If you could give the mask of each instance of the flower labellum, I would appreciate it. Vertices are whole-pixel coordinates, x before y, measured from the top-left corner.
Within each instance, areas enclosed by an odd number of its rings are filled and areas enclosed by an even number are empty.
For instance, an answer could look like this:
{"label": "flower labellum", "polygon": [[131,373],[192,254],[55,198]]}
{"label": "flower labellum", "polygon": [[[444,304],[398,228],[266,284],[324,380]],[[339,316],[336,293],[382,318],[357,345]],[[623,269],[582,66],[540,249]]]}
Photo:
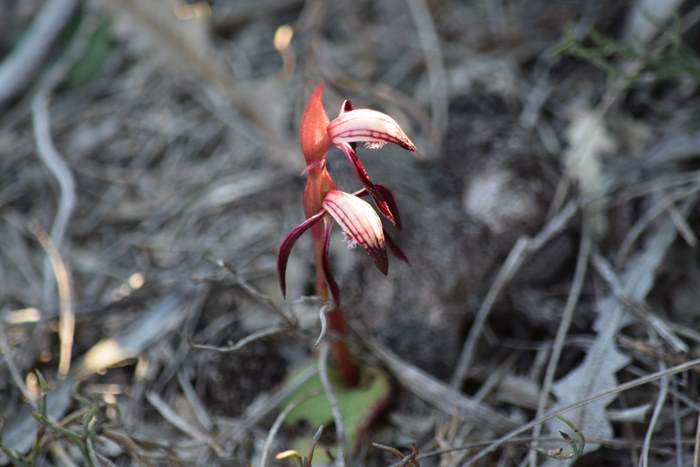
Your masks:
{"label": "flower labellum", "polygon": [[415,151],[416,147],[406,135],[395,120],[382,112],[369,109],[362,109],[346,110],[348,104],[344,103],[341,113],[328,125],[328,134],[333,144],[338,145],[345,143],[364,142],[368,148],[375,149],[381,148],[386,143],[396,144],[409,151]]}
{"label": "flower labellum", "polygon": [[373,258],[379,270],[386,275],[388,271],[388,263],[386,255],[384,233],[380,218],[369,204],[356,196],[336,190],[328,193],[323,202],[323,207],[341,227],[343,231],[351,240],[364,248]]}
{"label": "flower labellum", "polygon": [[[378,269],[384,274],[388,274],[388,260],[385,246],[388,245],[393,254],[402,261],[408,262],[406,256],[384,230],[380,218],[369,203],[362,200],[358,196],[337,190],[332,190],[327,193],[322,203],[322,210],[308,218],[302,223],[293,229],[285,238],[280,246],[277,267],[279,280],[283,295],[286,291],[285,271],[289,255],[296,240],[307,230],[316,226],[322,226],[322,265],[325,278],[336,304],[340,304],[340,295],[338,286],[333,277],[328,257],[330,236],[332,225],[331,219],[337,223],[351,242],[364,248],[372,257]],[[365,190],[361,190],[360,194],[364,194]]]}

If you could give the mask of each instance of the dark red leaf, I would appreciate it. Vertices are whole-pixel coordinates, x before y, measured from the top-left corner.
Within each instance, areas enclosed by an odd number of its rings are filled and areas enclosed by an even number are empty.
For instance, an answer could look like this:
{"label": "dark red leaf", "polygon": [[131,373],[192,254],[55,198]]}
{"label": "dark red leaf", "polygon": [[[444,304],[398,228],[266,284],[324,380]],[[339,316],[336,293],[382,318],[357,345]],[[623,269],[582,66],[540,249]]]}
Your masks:
{"label": "dark red leaf", "polygon": [[289,232],[280,245],[278,254],[277,265],[278,278],[283,296],[286,296],[286,282],[285,275],[288,258],[292,248],[297,239],[307,230],[321,220],[325,214],[323,210],[308,218]]}

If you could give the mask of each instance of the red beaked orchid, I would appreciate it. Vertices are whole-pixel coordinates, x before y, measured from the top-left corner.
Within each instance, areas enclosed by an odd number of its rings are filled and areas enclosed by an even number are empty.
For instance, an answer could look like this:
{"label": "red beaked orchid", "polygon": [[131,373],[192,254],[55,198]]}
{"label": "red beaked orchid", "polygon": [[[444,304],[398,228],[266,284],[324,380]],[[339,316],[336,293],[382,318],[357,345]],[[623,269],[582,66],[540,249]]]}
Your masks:
{"label": "red beaked orchid", "polygon": [[[389,271],[385,245],[401,260],[407,261],[406,257],[384,229],[379,217],[371,205],[359,197],[370,196],[380,212],[400,230],[400,218],[395,198],[387,187],[372,182],[355,151],[355,144],[362,141],[368,148],[377,149],[388,143],[396,144],[410,151],[415,151],[415,147],[393,118],[378,111],[367,109],[354,109],[349,99],[343,102],[338,116],[330,122],[322,104],[323,87],[320,83],[310,97],[302,119],[300,134],[302,151],[305,156],[307,181],[304,193],[304,206],[306,220],[291,231],[282,242],[278,256],[278,273],[281,290],[285,294],[285,274],[288,257],[295,242],[307,229],[312,229],[317,272],[316,291],[323,298],[327,298],[327,284],[336,305],[340,304],[339,288],[332,274],[328,256],[330,236],[334,221],[340,226],[350,245],[360,245],[371,255],[378,269],[385,275]],[[333,144],[341,150],[365,188],[353,194],[337,190],[326,166],[326,154]]]}

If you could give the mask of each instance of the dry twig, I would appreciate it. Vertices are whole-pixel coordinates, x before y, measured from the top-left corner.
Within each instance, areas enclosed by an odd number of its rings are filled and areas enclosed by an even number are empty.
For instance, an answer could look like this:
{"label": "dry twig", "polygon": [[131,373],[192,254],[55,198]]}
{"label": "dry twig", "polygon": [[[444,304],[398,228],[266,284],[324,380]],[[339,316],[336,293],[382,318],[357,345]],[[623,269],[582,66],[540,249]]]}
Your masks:
{"label": "dry twig", "polygon": [[[540,417],[544,413],[565,340],[583,287],[588,264],[592,241],[589,225],[585,220],[582,224],[582,233],[578,256],[572,283],[552,348],[552,352],[546,369],[544,381],[541,390],[537,408],[536,417]],[[540,435],[542,425],[537,425],[533,431],[534,444],[529,456],[530,467],[537,467],[537,440]]]}
{"label": "dry twig", "polygon": [[226,454],[224,450],[216,440],[212,436],[189,423],[175,412],[159,395],[154,392],[150,391],[145,395],[148,402],[171,424],[194,439],[209,446],[219,457],[224,457]]}
{"label": "dry twig", "polygon": [[410,11],[417,28],[418,36],[425,59],[427,67],[428,80],[431,98],[431,156],[435,157],[441,153],[443,135],[447,129],[449,116],[447,89],[447,81],[441,45],[431,13],[425,0],[406,0]]}
{"label": "dry twig", "polygon": [[[667,396],[669,385],[669,376],[662,376],[660,379],[660,388],[655,406],[645,435],[640,458],[641,467],[648,467],[648,457],[651,444],[651,439]],[[661,360],[659,364],[662,371],[666,369],[666,365]]]}
{"label": "dry twig", "polygon": [[54,45],[58,36],[70,19],[78,3],[78,0],[50,0],[43,6],[20,45],[0,65],[0,107],[2,107],[33,81],[36,72],[45,56]]}
{"label": "dry twig", "polygon": [[571,202],[550,220],[536,236],[531,238],[523,236],[518,239],[498,273],[477,313],[461,351],[457,365],[450,382],[450,386],[454,388],[460,387],[467,374],[472,361],[476,344],[491,311],[498,297],[507,284],[518,271],[527,258],[544,246],[551,239],[565,229],[571,219],[578,210],[578,204]]}

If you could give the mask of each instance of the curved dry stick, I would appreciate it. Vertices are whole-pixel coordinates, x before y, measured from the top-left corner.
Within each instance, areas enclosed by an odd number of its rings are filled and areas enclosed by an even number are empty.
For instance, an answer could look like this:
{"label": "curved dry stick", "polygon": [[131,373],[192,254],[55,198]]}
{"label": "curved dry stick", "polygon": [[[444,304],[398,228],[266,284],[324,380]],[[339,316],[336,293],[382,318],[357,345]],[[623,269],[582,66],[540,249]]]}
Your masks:
{"label": "curved dry stick", "polygon": [[277,417],[269,431],[265,441],[259,467],[267,467],[268,462],[267,460],[275,437],[285,419],[292,411],[311,398],[317,396],[315,392],[304,397],[290,402]]}
{"label": "curved dry stick", "polygon": [[58,332],[60,344],[58,372],[61,377],[67,377],[70,367],[75,326],[75,315],[73,303],[73,297],[72,276],[68,267],[61,256],[55,244],[45,231],[39,225],[33,225],[31,230],[46,253],[50,264],[50,268],[53,272],[58,291],[59,299],[59,323]]}
{"label": "curved dry stick", "polygon": [[[55,146],[51,133],[50,122],[49,101],[52,90],[59,84],[74,62],[81,57],[88,42],[87,39],[97,26],[96,16],[89,15],[80,25],[75,37],[66,51],[41,80],[37,91],[32,100],[31,106],[33,127],[38,156],[58,182],[60,191],[59,203],[49,237],[38,227],[34,229],[35,235],[47,253],[48,257],[44,264],[43,277],[43,307],[48,308],[54,293],[53,283],[48,279],[52,269],[55,277],[59,294],[59,336],[60,340],[59,375],[66,376],[70,368],[71,352],[75,323],[72,293],[72,284],[70,272],[60,255],[60,250],[68,223],[75,208],[76,200],[76,185],[72,172]],[[62,7],[71,6],[64,1]]]}
{"label": "curved dry stick", "polygon": [[461,351],[456,368],[450,381],[450,386],[456,388],[460,386],[464,380],[470,367],[477,342],[489,315],[498,297],[507,284],[518,271],[530,254],[539,250],[546,243],[565,228],[570,220],[578,210],[579,206],[576,202],[570,202],[554,217],[549,221],[535,237],[531,238],[524,236],[519,238],[504,262],[477,313]]}
{"label": "curved dry stick", "polygon": [[447,82],[442,51],[439,39],[432,16],[425,0],[407,0],[410,11],[417,28],[418,38],[425,57],[431,101],[431,148],[433,156],[439,155],[442,145],[442,140],[448,125],[449,115],[447,89]]}

